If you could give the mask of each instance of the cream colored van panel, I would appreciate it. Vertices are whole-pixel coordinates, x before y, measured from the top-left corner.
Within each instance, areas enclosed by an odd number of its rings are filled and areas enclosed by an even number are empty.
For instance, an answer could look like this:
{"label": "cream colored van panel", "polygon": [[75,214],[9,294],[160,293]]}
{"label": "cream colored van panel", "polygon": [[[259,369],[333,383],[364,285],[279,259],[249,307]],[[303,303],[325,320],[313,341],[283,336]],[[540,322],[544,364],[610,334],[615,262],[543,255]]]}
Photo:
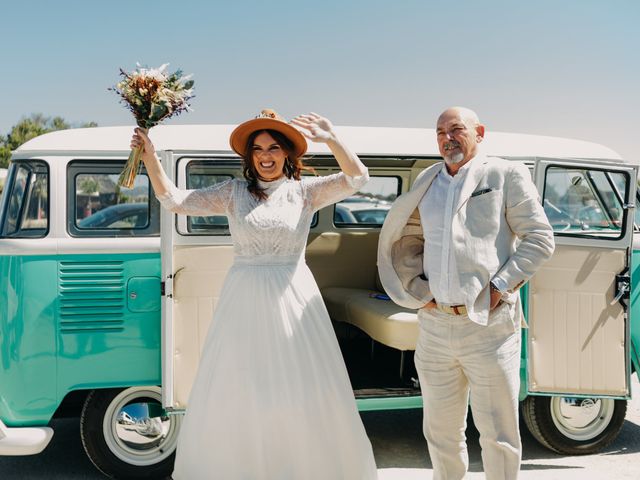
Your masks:
{"label": "cream colored van panel", "polygon": [[625,313],[620,303],[610,304],[615,294],[616,275],[622,272],[626,264],[626,251],[563,245],[557,245],[552,259],[541,268],[530,282],[528,352],[529,392],[626,396],[628,391],[625,361],[626,355],[626,336]]}
{"label": "cream colored van panel", "polygon": [[320,289],[327,287],[345,287],[369,289],[375,290],[377,273],[376,256],[379,230],[366,230],[361,231],[345,228],[338,232],[325,232],[321,234],[311,235],[306,250],[306,261],[314,275]]}
{"label": "cream colored van panel", "polygon": [[212,319],[214,310],[220,294],[224,279],[233,261],[233,249],[231,245],[219,246],[174,246],[173,259],[175,276],[173,284],[173,329],[174,349],[172,358],[173,364],[173,398],[168,402],[178,409],[185,409],[198,366],[206,335]]}

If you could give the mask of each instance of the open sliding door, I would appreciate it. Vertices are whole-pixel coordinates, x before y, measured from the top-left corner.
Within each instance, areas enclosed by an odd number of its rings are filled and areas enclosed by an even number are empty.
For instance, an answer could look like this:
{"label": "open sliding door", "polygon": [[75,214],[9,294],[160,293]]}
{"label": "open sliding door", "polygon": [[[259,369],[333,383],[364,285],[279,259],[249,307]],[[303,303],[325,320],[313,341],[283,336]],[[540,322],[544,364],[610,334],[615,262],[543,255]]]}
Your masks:
{"label": "open sliding door", "polygon": [[636,186],[636,167],[611,163],[604,167],[602,162],[576,161],[555,161],[550,159],[538,161],[534,175],[548,217],[554,229],[556,248],[552,257],[529,282],[528,313],[529,327],[527,349],[528,392],[537,394],[606,396],[624,398],[630,395],[629,332],[629,311],[627,307],[631,245],[633,236],[633,208]]}
{"label": "open sliding door", "polygon": [[[161,223],[162,272],[164,285],[163,320],[162,336],[163,342],[162,355],[163,405],[168,411],[185,410],[190,391],[199,364],[200,356],[226,274],[233,261],[233,252],[226,216],[195,217],[175,214],[163,209]],[[238,160],[223,157],[207,158],[163,152],[162,159],[166,171],[181,189],[201,188],[230,179],[239,172]]]}

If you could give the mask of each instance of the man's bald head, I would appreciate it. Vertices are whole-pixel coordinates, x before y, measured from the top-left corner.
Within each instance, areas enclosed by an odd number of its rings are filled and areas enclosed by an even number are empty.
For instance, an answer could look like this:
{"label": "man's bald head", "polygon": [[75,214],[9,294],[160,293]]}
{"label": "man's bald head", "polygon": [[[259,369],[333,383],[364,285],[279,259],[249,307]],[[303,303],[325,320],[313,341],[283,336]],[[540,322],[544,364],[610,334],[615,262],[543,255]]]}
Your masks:
{"label": "man's bald head", "polygon": [[470,125],[474,127],[480,124],[479,118],[477,114],[472,110],[468,108],[459,106],[453,106],[455,107],[450,107],[445,110],[441,114],[438,118],[438,123],[440,123],[441,119],[453,116],[457,116],[464,121]]}
{"label": "man's bald head", "polygon": [[443,112],[438,118],[437,125],[437,139],[440,152],[444,159],[450,174],[455,175],[459,168],[476,156],[478,149],[478,144],[483,140],[484,134],[484,128],[475,112],[465,107],[450,107]]}

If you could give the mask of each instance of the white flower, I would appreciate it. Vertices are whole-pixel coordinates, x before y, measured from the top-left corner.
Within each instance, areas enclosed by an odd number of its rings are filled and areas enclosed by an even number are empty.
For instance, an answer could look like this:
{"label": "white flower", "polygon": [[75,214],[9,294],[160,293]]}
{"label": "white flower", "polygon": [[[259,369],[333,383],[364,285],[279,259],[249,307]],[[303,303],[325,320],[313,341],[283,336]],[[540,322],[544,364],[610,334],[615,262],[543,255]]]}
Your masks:
{"label": "white flower", "polygon": [[193,77],[193,74],[189,74],[189,75],[184,76],[179,79],[179,81],[181,84],[185,84],[188,81]]}

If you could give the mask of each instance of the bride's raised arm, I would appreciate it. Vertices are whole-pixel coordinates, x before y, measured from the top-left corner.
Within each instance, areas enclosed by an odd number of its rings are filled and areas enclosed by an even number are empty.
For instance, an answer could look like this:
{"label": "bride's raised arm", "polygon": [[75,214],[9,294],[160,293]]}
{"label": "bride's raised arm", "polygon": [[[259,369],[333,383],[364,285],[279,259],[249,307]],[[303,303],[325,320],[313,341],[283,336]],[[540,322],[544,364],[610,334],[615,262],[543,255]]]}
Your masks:
{"label": "bride's raised arm", "polygon": [[307,181],[313,209],[317,210],[326,206],[344,199],[355,192],[367,183],[369,178],[367,168],[362,162],[335,134],[332,123],[327,119],[315,113],[304,114],[293,119],[291,123],[297,127],[306,138],[314,142],[326,143],[340,166],[342,173],[319,178]]}
{"label": "bride's raised arm", "polygon": [[144,130],[136,127],[131,142],[131,148],[144,147],[142,158],[156,196],[164,208],[179,214],[198,216],[219,215],[226,215],[229,202],[232,196],[233,185],[231,180],[208,187],[194,190],[179,190],[166,174],[155,151],[155,147]]}
{"label": "bride's raised arm", "polygon": [[305,115],[301,115],[291,120],[292,124],[298,127],[302,134],[308,139],[314,142],[321,143],[326,143],[329,148],[335,157],[340,167],[345,174],[351,177],[358,177],[367,174],[367,169],[357,156],[348,149],[334,133],[332,123],[327,119],[315,113],[310,113]]}

